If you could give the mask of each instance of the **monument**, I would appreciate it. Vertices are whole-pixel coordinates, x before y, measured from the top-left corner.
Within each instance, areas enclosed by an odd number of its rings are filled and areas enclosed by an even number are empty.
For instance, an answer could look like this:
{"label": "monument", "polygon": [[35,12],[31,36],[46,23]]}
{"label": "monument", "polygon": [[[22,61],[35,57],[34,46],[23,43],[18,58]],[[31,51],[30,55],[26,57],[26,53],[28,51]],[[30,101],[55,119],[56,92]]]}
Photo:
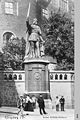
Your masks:
{"label": "monument", "polygon": [[25,77],[25,91],[30,95],[35,95],[36,97],[41,93],[42,93],[45,99],[48,99],[49,95],[49,86],[48,71],[48,67],[49,61],[47,60],[45,60],[44,49],[44,41],[42,37],[41,30],[41,29],[38,25],[38,23],[37,18],[33,19],[33,23],[31,25],[29,22],[29,17],[30,7],[30,3],[29,6],[27,16],[26,24],[27,28],[26,37],[26,52],[24,60]]}

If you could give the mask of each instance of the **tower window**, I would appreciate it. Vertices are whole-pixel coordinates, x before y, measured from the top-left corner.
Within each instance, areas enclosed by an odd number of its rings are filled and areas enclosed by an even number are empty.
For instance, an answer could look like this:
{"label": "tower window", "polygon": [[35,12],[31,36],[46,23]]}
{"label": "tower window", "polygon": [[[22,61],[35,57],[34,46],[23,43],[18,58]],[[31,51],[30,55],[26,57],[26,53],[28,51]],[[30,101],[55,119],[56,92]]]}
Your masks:
{"label": "tower window", "polygon": [[42,15],[46,17],[47,19],[49,16],[48,9],[42,9]]}
{"label": "tower window", "polygon": [[54,0],[52,4],[54,4],[54,7],[58,7],[59,9],[59,0]]}
{"label": "tower window", "polygon": [[68,0],[61,0],[61,6],[62,10],[66,10],[64,11],[68,12]]}
{"label": "tower window", "polygon": [[11,2],[5,2],[5,13],[8,14],[13,14],[13,3]]}
{"label": "tower window", "polygon": [[7,32],[3,34],[3,42],[4,44],[8,42],[9,42],[9,40],[13,34],[14,33],[9,32]]}

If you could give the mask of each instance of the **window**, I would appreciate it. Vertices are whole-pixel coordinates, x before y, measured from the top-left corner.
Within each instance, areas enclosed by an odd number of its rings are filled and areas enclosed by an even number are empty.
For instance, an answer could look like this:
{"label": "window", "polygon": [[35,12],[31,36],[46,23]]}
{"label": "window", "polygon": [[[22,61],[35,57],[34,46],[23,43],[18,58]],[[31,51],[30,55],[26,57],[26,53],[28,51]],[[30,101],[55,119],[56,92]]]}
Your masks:
{"label": "window", "polygon": [[60,74],[60,80],[62,80],[62,74]]}
{"label": "window", "polygon": [[7,80],[7,76],[8,75],[4,74],[4,80]]}
{"label": "window", "polygon": [[17,4],[17,10],[16,8],[17,15],[17,17],[19,13],[18,8],[19,10],[18,1]]}
{"label": "window", "polygon": [[49,16],[49,14],[47,9],[42,9],[42,15],[46,17],[47,19]]}
{"label": "window", "polygon": [[16,79],[17,81],[17,75],[15,73],[13,77],[15,81]]}
{"label": "window", "polygon": [[3,42],[4,44],[8,42],[12,35],[14,36],[13,33],[9,32],[7,32],[3,34]]}
{"label": "window", "polygon": [[58,7],[59,9],[59,0],[55,0],[53,1],[54,7]]}
{"label": "window", "polygon": [[58,80],[58,75],[56,73],[55,78],[55,80]]}
{"label": "window", "polygon": [[71,80],[74,80],[75,78],[74,74],[71,74]]}
{"label": "window", "polygon": [[22,75],[19,75],[19,80],[22,80]]}
{"label": "window", "polygon": [[52,81],[53,77],[53,74],[50,74],[50,78]]}
{"label": "window", "polygon": [[65,73],[64,78],[64,80],[67,80],[67,75]]}
{"label": "window", "polygon": [[62,10],[66,10],[64,11],[68,12],[68,0],[61,0],[61,6],[60,6]]}
{"label": "window", "polygon": [[12,76],[13,75],[9,74],[9,80],[12,80]]}
{"label": "window", "polygon": [[5,13],[9,14],[13,14],[13,3],[11,2],[5,2]]}

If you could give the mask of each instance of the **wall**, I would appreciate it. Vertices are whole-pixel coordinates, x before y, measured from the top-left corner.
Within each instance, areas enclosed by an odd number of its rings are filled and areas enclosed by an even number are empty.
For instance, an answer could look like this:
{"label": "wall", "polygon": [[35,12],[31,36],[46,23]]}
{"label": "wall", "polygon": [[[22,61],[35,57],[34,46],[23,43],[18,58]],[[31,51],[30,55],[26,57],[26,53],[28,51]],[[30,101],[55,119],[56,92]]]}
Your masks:
{"label": "wall", "polygon": [[[72,71],[68,72],[70,71],[64,71],[66,72],[62,71],[56,71],[49,74],[51,75],[50,79],[50,92],[52,100],[53,108],[55,107],[55,102],[56,96],[59,96],[59,98],[62,96],[64,96],[65,100],[65,108],[73,108],[74,106],[74,83],[73,76],[74,72]],[[64,77],[65,73],[67,75],[67,79],[64,79]],[[57,74],[58,75],[58,79],[55,79],[55,75]],[[59,78],[61,73],[63,78],[63,79],[61,79]]]}
{"label": "wall", "polygon": [[[56,96],[62,97],[61,96],[63,95],[65,98],[65,108],[74,108],[74,72],[72,71],[53,71],[55,72],[51,72],[49,73],[50,85],[50,92],[52,100],[52,105],[54,109],[55,107],[55,100]],[[3,101],[3,105],[12,106],[16,105],[14,106],[16,106],[18,97],[19,97],[21,94],[22,96],[25,91],[25,71],[3,71],[5,72],[0,72],[2,75],[3,76],[4,76],[3,80],[0,79],[0,93],[2,97]],[[61,73],[63,75],[63,79],[61,80],[60,81],[59,77]],[[58,75],[58,79],[56,81],[55,78],[56,73]],[[67,79],[65,81],[64,78],[65,73],[67,75]],[[16,74],[17,75],[17,79],[15,79],[14,75]],[[11,74],[12,75],[12,79],[8,77],[11,77],[9,75]],[[7,75],[7,79],[6,80],[5,74]],[[18,76],[20,75],[22,76],[22,80],[21,77]]]}
{"label": "wall", "polygon": [[[24,71],[7,71],[1,72],[0,70],[0,73],[2,73],[3,79],[1,80],[0,78],[0,92],[2,101],[2,105],[7,106],[17,106],[17,100],[21,94],[22,96],[25,91],[25,76]],[[17,78],[13,76],[15,76],[16,74]]]}

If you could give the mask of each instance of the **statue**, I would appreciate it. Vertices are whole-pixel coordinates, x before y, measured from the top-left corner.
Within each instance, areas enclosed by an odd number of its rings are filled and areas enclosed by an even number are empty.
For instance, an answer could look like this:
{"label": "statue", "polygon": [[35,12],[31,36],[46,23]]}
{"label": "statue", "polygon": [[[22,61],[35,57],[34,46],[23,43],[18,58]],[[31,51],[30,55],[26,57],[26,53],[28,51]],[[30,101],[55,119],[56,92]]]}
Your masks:
{"label": "statue", "polygon": [[26,50],[27,49],[26,54],[27,56],[29,53],[29,57],[34,57],[32,58],[37,57],[41,57],[41,52],[43,52],[43,50],[41,50],[43,47],[44,40],[42,38],[41,34],[41,30],[39,26],[37,25],[37,21],[36,17],[33,21],[33,23],[31,26],[29,23],[29,19],[28,17],[26,22],[27,28],[27,38],[28,42],[26,48],[27,46]]}
{"label": "statue", "polygon": [[[44,46],[43,45],[44,41],[41,35],[41,30],[37,23],[37,19],[35,18],[34,17],[33,22],[30,26],[29,21],[29,16],[30,15],[27,15],[26,25],[27,29],[26,38],[27,42],[26,40],[26,55],[24,56],[28,56],[30,58],[36,58],[34,57],[38,58],[42,56],[43,54],[44,56]],[[29,6],[28,13],[29,14],[30,8],[30,4]]]}

